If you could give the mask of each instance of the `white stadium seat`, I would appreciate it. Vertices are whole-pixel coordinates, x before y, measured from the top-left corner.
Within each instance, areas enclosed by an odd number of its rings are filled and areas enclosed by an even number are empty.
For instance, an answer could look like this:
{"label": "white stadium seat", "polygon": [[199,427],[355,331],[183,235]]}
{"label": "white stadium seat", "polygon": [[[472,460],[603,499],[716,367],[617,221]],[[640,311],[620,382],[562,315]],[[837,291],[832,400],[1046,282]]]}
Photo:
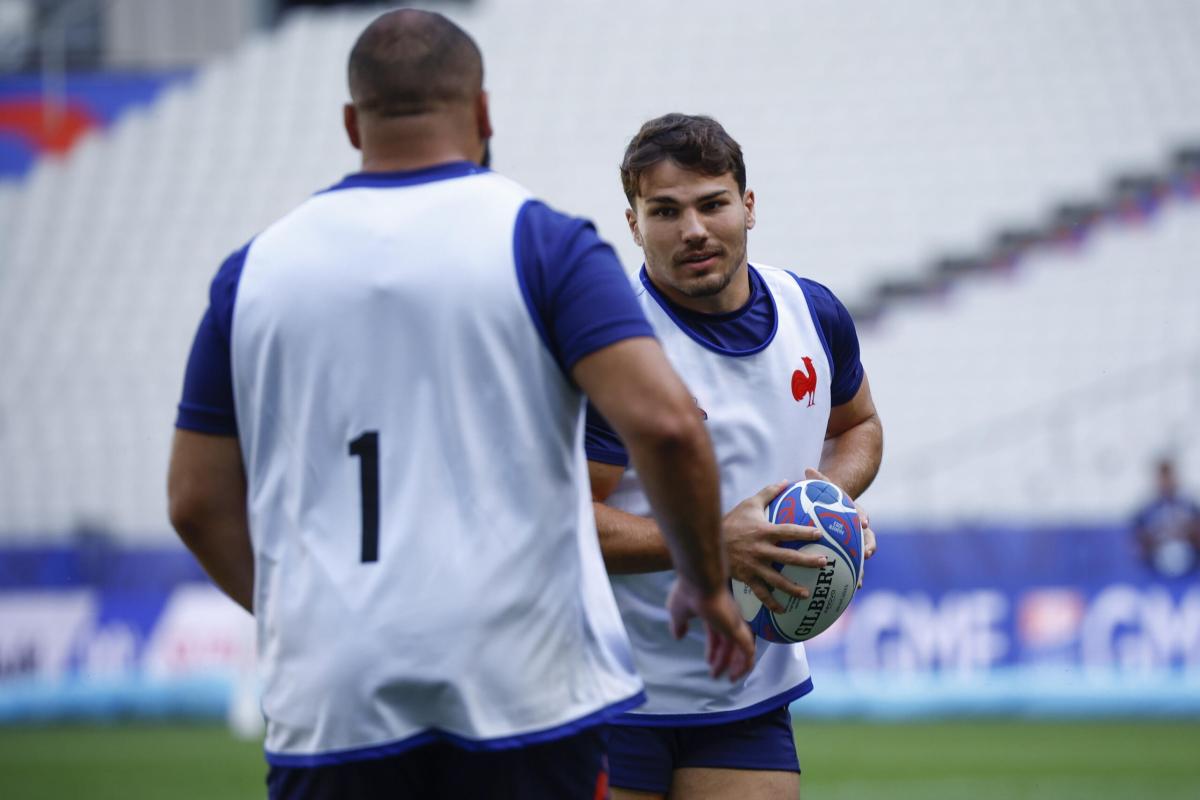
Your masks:
{"label": "white stadium seat", "polygon": [[[633,271],[641,259],[626,230],[616,166],[629,137],[647,117],[674,110],[715,115],[743,143],[760,223],[751,236],[751,258],[797,270],[830,286],[851,305],[864,301],[882,278],[913,276],[939,255],[979,251],[1000,228],[1038,223],[1060,202],[1100,198],[1117,173],[1162,169],[1173,148],[1200,135],[1200,5],[1189,0],[1016,0],[987,4],[942,0],[780,3],[697,0],[684,5],[630,0],[516,1],[439,6],[475,34],[484,51],[494,119],[496,166],[561,208],[593,218]],[[224,256],[300,200],[357,167],[340,128],[346,54],[373,11],[300,12],[75,148],[64,160],[42,160],[23,184],[0,190],[0,538],[65,536],[79,524],[102,525],[133,541],[167,538],[164,472],[183,367],[211,277]],[[1148,486],[1148,463],[1161,449],[1178,449],[1190,485],[1200,484],[1200,210],[1179,205],[1142,228],[1104,230],[1080,253],[1038,254],[1006,278],[963,282],[943,300],[900,305],[862,333],[864,356],[887,431],[885,467],[865,501],[877,518],[933,524],[965,519],[1062,520],[1123,516]]]}

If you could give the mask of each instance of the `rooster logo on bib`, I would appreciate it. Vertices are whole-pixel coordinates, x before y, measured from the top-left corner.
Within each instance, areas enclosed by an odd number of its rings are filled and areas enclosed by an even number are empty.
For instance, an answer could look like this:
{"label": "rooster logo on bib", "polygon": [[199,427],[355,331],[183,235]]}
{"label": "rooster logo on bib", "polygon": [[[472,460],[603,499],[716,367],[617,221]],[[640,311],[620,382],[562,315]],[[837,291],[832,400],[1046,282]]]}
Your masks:
{"label": "rooster logo on bib", "polygon": [[807,407],[815,405],[815,396],[817,384],[817,374],[812,359],[806,355],[803,359],[805,371],[797,370],[792,374],[791,385],[793,397],[798,403],[808,398]]}

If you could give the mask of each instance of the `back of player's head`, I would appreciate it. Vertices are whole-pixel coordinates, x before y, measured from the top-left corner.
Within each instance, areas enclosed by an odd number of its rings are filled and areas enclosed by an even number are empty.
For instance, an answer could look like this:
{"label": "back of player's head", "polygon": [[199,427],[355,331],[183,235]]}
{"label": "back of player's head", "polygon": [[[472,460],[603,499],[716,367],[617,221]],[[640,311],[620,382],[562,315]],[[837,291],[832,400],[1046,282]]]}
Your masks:
{"label": "back of player's head", "polygon": [[349,87],[353,103],[359,112],[387,118],[427,113],[448,105],[472,100],[482,90],[483,70],[481,51],[469,35],[441,14],[411,9],[400,9],[383,14],[372,22],[359,37],[350,54],[348,69]]}
{"label": "back of player's head", "polygon": [[684,168],[712,177],[731,173],[741,193],[746,191],[746,170],[740,145],[726,132],[719,122],[707,116],[670,113],[645,122],[627,146],[620,168],[623,188],[632,208],[643,173],[658,163],[669,159]]}

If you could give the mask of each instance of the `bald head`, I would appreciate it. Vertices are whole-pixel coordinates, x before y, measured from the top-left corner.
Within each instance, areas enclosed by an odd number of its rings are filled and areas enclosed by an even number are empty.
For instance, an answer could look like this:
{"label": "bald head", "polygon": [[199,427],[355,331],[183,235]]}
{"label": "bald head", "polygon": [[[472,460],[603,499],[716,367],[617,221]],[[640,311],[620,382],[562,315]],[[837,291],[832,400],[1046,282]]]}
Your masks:
{"label": "bald head", "polygon": [[401,9],[386,13],[374,20],[359,37],[351,52],[349,62],[349,87],[352,100],[359,112],[385,119],[430,113],[453,105],[473,102],[482,90],[483,69],[481,53],[474,41],[460,28],[440,14],[412,9]]}

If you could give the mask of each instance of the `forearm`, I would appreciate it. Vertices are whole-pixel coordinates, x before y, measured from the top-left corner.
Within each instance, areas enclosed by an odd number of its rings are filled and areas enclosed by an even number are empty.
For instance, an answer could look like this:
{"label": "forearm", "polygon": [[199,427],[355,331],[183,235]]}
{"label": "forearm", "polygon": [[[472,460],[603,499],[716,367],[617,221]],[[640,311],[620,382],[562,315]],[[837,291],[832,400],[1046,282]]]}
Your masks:
{"label": "forearm", "polygon": [[253,614],[254,560],[248,530],[242,520],[211,518],[200,522],[177,524],[176,528],[181,539],[217,586],[239,605]]}
{"label": "forearm", "polygon": [[631,448],[630,455],[642,479],[643,488],[655,511],[658,524],[677,570],[704,594],[716,592],[726,585],[728,575],[720,533],[720,491],[715,460],[706,432],[699,420],[689,420],[686,435],[663,439],[651,446]]}
{"label": "forearm", "polygon": [[639,516],[596,502],[594,506],[598,535],[607,571],[611,574],[644,573],[672,569],[671,555],[664,538],[657,524],[653,519]]}
{"label": "forearm", "polygon": [[878,471],[882,456],[882,428],[878,415],[873,415],[838,435],[825,440],[819,470],[833,482],[856,499],[870,486]]}
{"label": "forearm", "polygon": [[247,487],[238,440],[234,436],[206,434],[178,428],[174,436],[168,479],[168,510],[170,521],[182,540],[219,587],[242,607],[251,612],[254,580],[254,562],[246,510]]}
{"label": "forearm", "polygon": [[[579,360],[572,370],[572,375],[625,445],[681,579],[707,597],[724,590],[727,576],[720,534],[720,499],[716,463],[707,432],[690,393],[670,365],[657,341],[637,336],[606,347]],[[603,500],[606,494],[593,491],[595,500]]]}

